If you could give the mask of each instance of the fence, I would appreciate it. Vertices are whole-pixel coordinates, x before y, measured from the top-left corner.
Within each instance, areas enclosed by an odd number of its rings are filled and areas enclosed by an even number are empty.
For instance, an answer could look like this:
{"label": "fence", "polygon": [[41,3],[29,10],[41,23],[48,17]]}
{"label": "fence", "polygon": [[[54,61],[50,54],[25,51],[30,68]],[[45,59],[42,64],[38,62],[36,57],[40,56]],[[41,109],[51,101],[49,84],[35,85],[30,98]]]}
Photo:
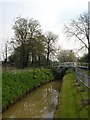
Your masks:
{"label": "fence", "polygon": [[88,70],[88,63],[79,62],[75,63],[77,64],[77,67],[83,68],[87,68]]}
{"label": "fence", "polygon": [[82,86],[82,92],[85,91],[85,87],[90,88],[90,76],[87,75],[80,72],[78,68],[76,68],[75,71],[76,82],[79,83],[77,84]]}

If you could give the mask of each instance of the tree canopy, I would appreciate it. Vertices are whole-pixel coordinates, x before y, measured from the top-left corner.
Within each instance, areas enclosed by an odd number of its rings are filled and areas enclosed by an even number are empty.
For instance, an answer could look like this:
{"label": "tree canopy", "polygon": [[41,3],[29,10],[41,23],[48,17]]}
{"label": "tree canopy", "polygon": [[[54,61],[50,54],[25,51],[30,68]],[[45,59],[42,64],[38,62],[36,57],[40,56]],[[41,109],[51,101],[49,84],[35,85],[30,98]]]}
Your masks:
{"label": "tree canopy", "polygon": [[57,58],[59,62],[75,62],[76,61],[76,57],[74,52],[71,50],[62,50],[57,54]]}
{"label": "tree canopy", "polygon": [[15,45],[14,50],[10,57],[9,56],[9,60],[17,66],[21,68],[25,68],[26,67],[30,64],[32,66],[36,66],[36,65],[40,66],[42,64],[47,64],[47,66],[50,62],[50,56],[54,50],[55,48],[54,49],[54,44],[57,39],[57,35],[53,34],[55,33],[50,32],[50,31],[45,34],[42,31],[41,26],[38,20],[30,19],[26,19],[21,17],[17,17],[14,26],[13,24],[14,36],[11,42],[12,43]]}

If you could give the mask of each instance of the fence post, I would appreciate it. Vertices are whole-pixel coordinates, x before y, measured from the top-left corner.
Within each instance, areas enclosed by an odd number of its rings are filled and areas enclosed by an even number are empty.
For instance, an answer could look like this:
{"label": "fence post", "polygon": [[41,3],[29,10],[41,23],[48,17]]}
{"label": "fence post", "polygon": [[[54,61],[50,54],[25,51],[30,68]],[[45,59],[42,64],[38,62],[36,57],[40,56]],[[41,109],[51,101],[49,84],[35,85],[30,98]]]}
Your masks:
{"label": "fence post", "polygon": [[90,92],[90,76],[88,74],[87,79],[87,85],[89,89]]}
{"label": "fence post", "polygon": [[85,91],[85,87],[84,82],[85,84],[85,77],[86,79],[85,75],[83,75],[82,84],[82,90],[80,91],[84,92]]}
{"label": "fence post", "polygon": [[76,70],[76,81],[78,84],[76,85],[80,86],[81,75],[78,70],[77,68]]}
{"label": "fence post", "polygon": [[78,82],[77,77],[77,69],[75,67],[75,82]]}

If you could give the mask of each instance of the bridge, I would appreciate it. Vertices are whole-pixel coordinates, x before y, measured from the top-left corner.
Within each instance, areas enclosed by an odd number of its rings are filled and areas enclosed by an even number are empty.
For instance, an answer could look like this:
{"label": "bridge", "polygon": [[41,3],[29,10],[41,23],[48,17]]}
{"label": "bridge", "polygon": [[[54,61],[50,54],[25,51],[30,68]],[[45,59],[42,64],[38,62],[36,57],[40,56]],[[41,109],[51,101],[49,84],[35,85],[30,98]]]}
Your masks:
{"label": "bridge", "polygon": [[50,67],[55,68],[62,68],[75,67],[88,69],[88,63],[76,62],[63,62],[59,63],[59,62],[56,64],[52,64],[52,66]]}
{"label": "bridge", "polygon": [[51,68],[52,66],[52,68],[57,70],[57,72],[61,73],[64,69],[73,68],[74,68],[75,74],[75,78],[79,86],[81,83],[82,87],[82,91],[86,90],[85,89],[85,87],[90,88],[90,76],[88,76],[88,71],[87,73],[88,67],[88,63],[76,62],[60,62],[62,63],[52,64]]}

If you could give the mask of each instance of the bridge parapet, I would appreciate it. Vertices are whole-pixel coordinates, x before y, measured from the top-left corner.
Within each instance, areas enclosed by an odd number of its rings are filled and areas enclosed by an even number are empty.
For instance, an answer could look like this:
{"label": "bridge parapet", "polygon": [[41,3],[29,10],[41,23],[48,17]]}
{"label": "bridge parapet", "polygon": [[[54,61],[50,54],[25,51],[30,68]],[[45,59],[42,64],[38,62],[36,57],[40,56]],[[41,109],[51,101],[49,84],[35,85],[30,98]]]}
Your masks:
{"label": "bridge parapet", "polygon": [[83,68],[87,68],[88,70],[88,63],[77,62],[77,67]]}
{"label": "bridge parapet", "polygon": [[88,63],[76,62],[63,62],[59,63],[59,62],[56,64],[52,64],[52,68],[59,68],[72,67],[77,67],[84,68],[88,69]]}

